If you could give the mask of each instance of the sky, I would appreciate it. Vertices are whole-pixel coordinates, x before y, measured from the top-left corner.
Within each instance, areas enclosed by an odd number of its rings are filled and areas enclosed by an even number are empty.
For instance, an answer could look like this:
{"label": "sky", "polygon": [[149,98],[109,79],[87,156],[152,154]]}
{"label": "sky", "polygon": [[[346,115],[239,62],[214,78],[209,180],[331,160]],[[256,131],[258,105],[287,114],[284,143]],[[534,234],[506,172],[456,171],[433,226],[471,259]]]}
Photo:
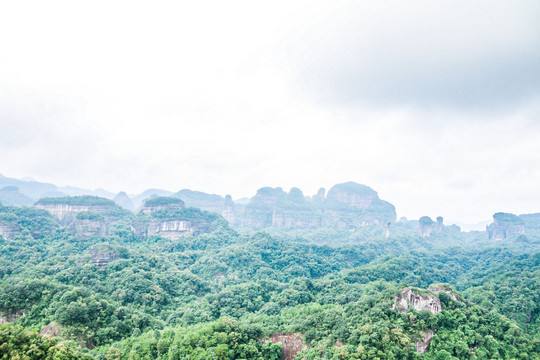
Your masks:
{"label": "sky", "polygon": [[31,1],[3,2],[0,7],[0,173],[11,178],[30,176],[42,182],[136,193],[152,187],[176,191],[184,188],[250,198],[260,186],[300,187],[307,196],[340,182],[353,181],[371,186],[384,199],[394,204],[399,215],[414,219],[427,214],[466,223],[485,221],[496,211],[519,213],[540,212],[540,4],[537,0],[444,2],[440,1],[248,1],[148,2],[126,1]]}

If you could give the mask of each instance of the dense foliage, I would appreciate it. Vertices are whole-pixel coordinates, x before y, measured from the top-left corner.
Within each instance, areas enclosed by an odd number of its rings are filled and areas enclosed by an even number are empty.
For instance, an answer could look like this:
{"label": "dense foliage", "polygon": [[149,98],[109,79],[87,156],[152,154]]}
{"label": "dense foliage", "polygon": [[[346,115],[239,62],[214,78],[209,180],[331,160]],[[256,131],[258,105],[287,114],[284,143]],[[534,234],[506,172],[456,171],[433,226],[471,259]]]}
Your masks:
{"label": "dense foliage", "polygon": [[[407,224],[393,224],[391,238],[385,239],[383,227],[372,225],[352,233],[346,230],[318,229],[313,231],[240,234],[229,228],[219,215],[192,208],[158,211],[148,216],[138,215],[137,221],[187,219],[209,223],[209,232],[173,240],[157,237],[138,237],[126,217],[108,220],[107,237],[95,236],[82,242],[45,212],[29,208],[0,207],[0,220],[18,224],[19,233],[10,240],[0,239],[0,317],[16,325],[0,325],[0,356],[41,359],[280,359],[282,344],[267,340],[273,334],[294,334],[305,345],[296,358],[359,359],[538,359],[540,350],[539,318],[540,308],[540,257],[538,242],[533,239],[525,246],[517,238],[503,243],[486,240],[483,234],[464,234],[451,227],[433,232],[430,238],[419,237]],[[437,314],[411,309],[404,314],[393,310],[394,297],[403,286],[417,287],[419,292],[434,283],[446,283],[445,287],[457,295],[455,300],[443,292],[437,294],[443,310]],[[419,354],[414,344],[429,332],[434,334],[426,355]],[[38,334],[48,325],[54,328],[58,338]],[[82,219],[93,215],[80,212]]]}

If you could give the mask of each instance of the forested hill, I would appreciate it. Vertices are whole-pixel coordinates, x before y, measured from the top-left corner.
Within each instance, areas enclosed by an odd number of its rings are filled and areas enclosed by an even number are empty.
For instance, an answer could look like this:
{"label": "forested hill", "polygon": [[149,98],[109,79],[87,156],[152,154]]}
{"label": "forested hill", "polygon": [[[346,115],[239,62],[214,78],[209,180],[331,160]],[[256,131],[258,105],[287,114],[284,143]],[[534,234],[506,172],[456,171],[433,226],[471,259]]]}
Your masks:
{"label": "forested hill", "polygon": [[[450,226],[423,236],[418,231],[418,224],[396,223],[387,239],[384,226],[368,225],[353,233],[346,229],[325,228],[296,231],[253,232],[239,235],[220,215],[187,207],[178,201],[153,200],[136,216],[108,202],[81,203],[81,199],[72,201],[72,206],[95,206],[71,215],[53,203],[41,202],[66,217],[53,217],[48,209],[0,207],[0,219],[9,237],[0,238],[0,323],[0,357],[7,359],[288,359],[445,359],[538,359],[540,351],[540,257],[538,240],[533,236],[524,239],[518,233],[503,240],[480,233],[462,233]],[[507,219],[503,216],[497,224],[502,226]]]}

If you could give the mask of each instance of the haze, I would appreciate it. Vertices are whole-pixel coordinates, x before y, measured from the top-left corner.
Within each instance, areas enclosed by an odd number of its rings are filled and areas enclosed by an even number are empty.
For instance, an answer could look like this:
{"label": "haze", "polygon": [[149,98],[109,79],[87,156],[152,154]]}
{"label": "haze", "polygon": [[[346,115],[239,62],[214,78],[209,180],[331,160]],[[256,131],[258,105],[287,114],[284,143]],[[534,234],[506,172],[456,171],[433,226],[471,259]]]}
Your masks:
{"label": "haze", "polygon": [[0,5],[0,174],[13,177],[31,176],[43,182],[134,193],[152,187],[175,191],[184,188],[249,198],[262,186],[300,187],[308,195],[339,182],[354,181],[371,186],[397,207],[398,215],[413,218],[428,215],[471,223],[487,219],[496,211],[524,213],[540,211],[540,7],[539,1],[469,1],[461,4],[429,1],[402,2],[312,1],[279,2],[162,2],[147,4],[135,2],[34,2],[7,2]]}

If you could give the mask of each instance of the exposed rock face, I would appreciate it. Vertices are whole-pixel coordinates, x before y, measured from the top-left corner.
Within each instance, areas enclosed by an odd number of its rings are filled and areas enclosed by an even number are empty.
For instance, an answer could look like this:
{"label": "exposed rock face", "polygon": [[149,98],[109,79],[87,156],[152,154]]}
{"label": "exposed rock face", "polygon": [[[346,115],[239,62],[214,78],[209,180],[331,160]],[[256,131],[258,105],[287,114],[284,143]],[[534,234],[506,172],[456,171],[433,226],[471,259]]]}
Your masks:
{"label": "exposed rock face", "polygon": [[453,290],[442,284],[434,284],[429,286],[428,290],[434,293],[444,292],[446,294],[455,301],[460,302],[462,301],[459,297]]}
{"label": "exposed rock face", "polygon": [[255,229],[262,229],[271,226],[275,207],[282,198],[286,196],[286,193],[280,188],[275,188],[265,187],[258,190],[256,194],[245,207],[244,216],[242,220],[242,226],[243,226]]}
{"label": "exposed rock face", "polygon": [[107,235],[107,225],[104,217],[100,215],[95,213],[86,212],[78,213],[74,220],[69,227],[69,231],[79,239],[82,240],[87,240],[93,237],[97,237],[101,236],[103,237]]}
{"label": "exposed rock face", "polygon": [[11,222],[0,220],[0,237],[2,237],[7,240],[12,240],[19,232],[19,227],[16,222]]}
{"label": "exposed rock face", "polygon": [[44,336],[55,337],[60,335],[62,328],[62,326],[58,323],[54,321],[51,321],[40,333],[40,335]]}
{"label": "exposed rock face", "polygon": [[113,201],[103,198],[91,196],[77,196],[75,197],[49,198],[40,199],[36,204],[35,207],[39,209],[43,209],[47,211],[56,218],[64,225],[71,223],[77,214],[83,212],[89,212],[104,215],[118,206]]}
{"label": "exposed rock face", "polygon": [[24,310],[19,310],[10,312],[6,312],[0,311],[0,325],[7,323],[11,323],[17,320],[17,319],[26,315],[26,310],[22,309]]}
{"label": "exposed rock face", "polygon": [[261,188],[245,207],[241,223],[245,227],[256,229],[261,229],[272,226],[278,228],[290,228],[305,229],[323,227],[345,228],[353,230],[362,226],[375,224],[385,226],[396,221],[396,214],[394,206],[387,202],[380,199],[374,190],[366,186],[350,182],[336,185],[329,191],[325,199],[325,191],[323,187],[311,198],[305,196],[299,188],[292,188],[288,194],[280,188]]}
{"label": "exposed rock face", "polygon": [[444,226],[443,223],[443,217],[439,216],[436,219],[436,227],[437,231],[442,231]]}
{"label": "exposed rock face", "polygon": [[117,194],[113,200],[116,204],[125,209],[132,211],[136,208],[135,207],[132,201],[127,194],[127,193],[122,191]]}
{"label": "exposed rock face", "polygon": [[198,191],[193,191],[188,189],[184,189],[170,196],[183,200],[187,207],[194,207],[202,209],[208,211],[216,213],[221,214],[224,208],[224,201],[225,199],[221,196],[213,194],[210,194]]}
{"label": "exposed rock face", "polygon": [[431,235],[432,227],[434,223],[432,219],[428,216],[424,216],[419,219],[418,224],[418,230],[419,234],[423,237],[428,237]]}
{"label": "exposed rock face", "polygon": [[320,210],[313,204],[307,200],[301,190],[297,188],[292,188],[290,192],[279,201],[274,208],[274,211],[272,215],[272,226],[278,228],[296,228],[301,229],[312,228],[316,228],[321,226],[322,215]]}
{"label": "exposed rock face", "polygon": [[442,310],[440,301],[438,297],[432,293],[428,291],[424,293],[420,293],[413,291],[411,288],[407,287],[402,289],[398,295],[394,297],[394,302],[393,309],[398,312],[403,313],[407,312],[409,308],[413,308],[419,311],[424,310],[428,310],[435,314],[439,313]]}
{"label": "exposed rock face", "polygon": [[224,202],[222,214],[223,218],[227,221],[230,226],[234,226],[236,223],[236,218],[235,205],[232,199],[231,195],[226,195]]}
{"label": "exposed rock face", "polygon": [[186,207],[183,201],[179,199],[170,197],[157,197],[146,201],[141,211],[144,215],[149,215],[155,212],[165,210],[171,210],[180,209]]}
{"label": "exposed rock face", "polygon": [[350,207],[360,209],[367,209],[375,199],[379,199],[377,193],[369,187],[351,182],[336,185],[329,190],[326,201],[335,201]]}
{"label": "exposed rock face", "polygon": [[167,239],[176,240],[183,236],[190,235],[194,234],[195,230],[193,226],[191,221],[183,220],[153,220],[149,225],[147,231],[147,236],[158,235]]}
{"label": "exposed rock face", "polygon": [[303,339],[297,334],[283,334],[277,333],[269,336],[269,339],[263,340],[263,343],[269,342],[276,343],[280,342],[282,345],[282,353],[281,360],[293,360],[296,355],[308,346],[303,343]]}
{"label": "exposed rock face", "polygon": [[421,340],[415,342],[415,345],[416,351],[422,354],[425,354],[429,347],[431,341],[434,335],[434,332],[430,330],[430,331],[425,332],[421,332],[422,338]]}
{"label": "exposed rock face", "polygon": [[323,226],[327,226],[341,228],[347,228],[353,230],[359,227],[375,224],[385,227],[388,222],[395,223],[397,214],[393,205],[380,199],[375,191],[369,187],[351,182],[339,184],[331,188],[324,203],[323,210]]}
{"label": "exposed rock face", "polygon": [[110,262],[118,259],[121,257],[119,251],[115,249],[110,246],[105,244],[106,245],[97,245],[93,247],[88,251],[91,256],[91,261],[96,265],[102,267],[106,266]]}
{"label": "exposed rock face", "polygon": [[496,240],[502,240],[507,239],[514,236],[525,234],[525,224],[523,220],[519,217],[513,214],[507,213],[497,213],[493,215],[493,223],[486,227],[486,234],[489,239]]}

